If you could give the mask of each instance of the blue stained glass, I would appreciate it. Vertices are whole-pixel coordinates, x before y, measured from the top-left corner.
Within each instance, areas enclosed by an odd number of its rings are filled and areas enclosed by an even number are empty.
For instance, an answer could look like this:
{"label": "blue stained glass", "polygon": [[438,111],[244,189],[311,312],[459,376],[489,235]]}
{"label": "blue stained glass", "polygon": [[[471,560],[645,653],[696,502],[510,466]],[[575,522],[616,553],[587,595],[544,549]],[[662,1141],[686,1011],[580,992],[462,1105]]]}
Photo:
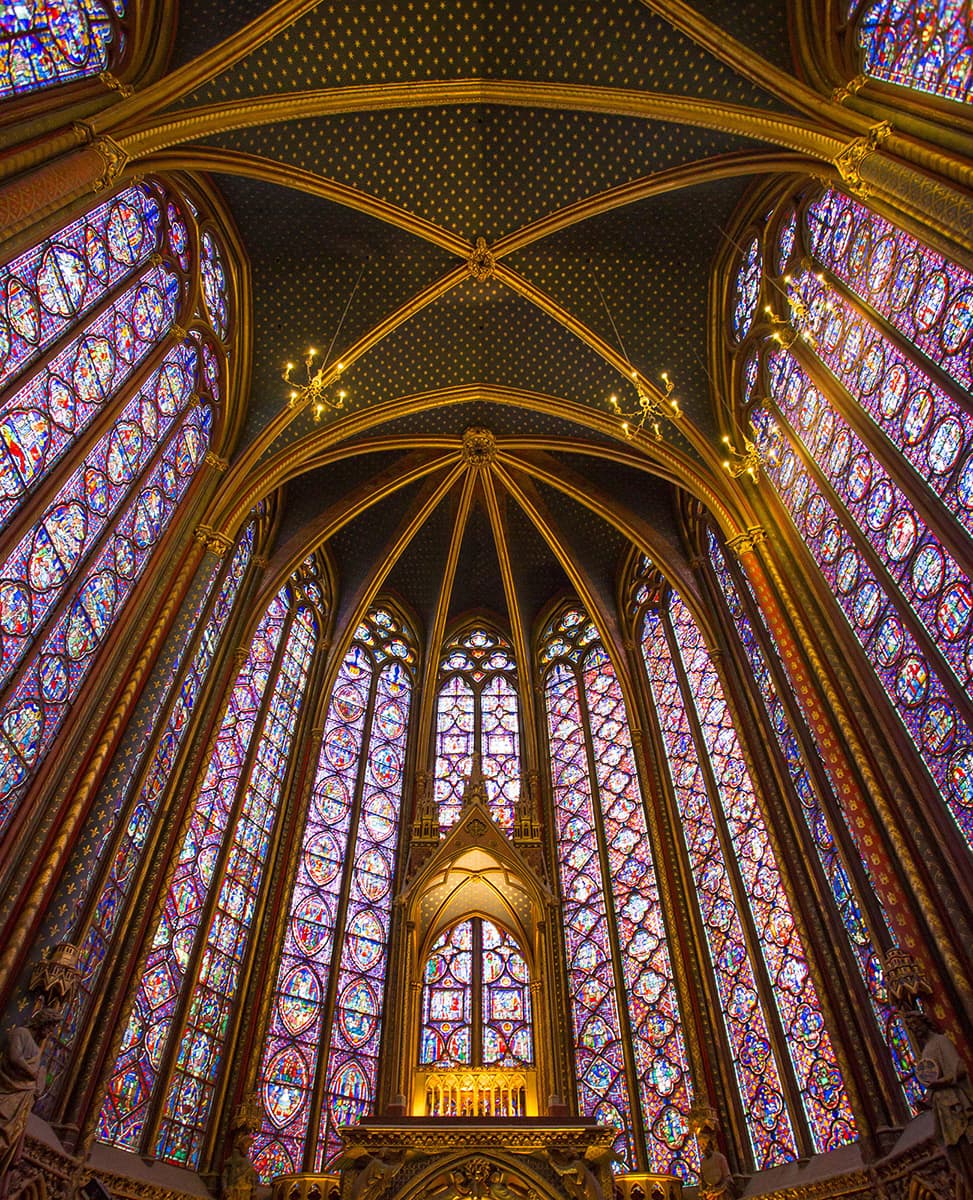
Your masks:
{"label": "blue stained glass", "polygon": [[877,79],[961,102],[973,100],[973,42],[968,6],[955,0],[874,0],[861,10],[857,27],[859,43],[863,52],[863,71]]}
{"label": "blue stained glass", "polygon": [[124,3],[114,0],[111,5],[98,0],[63,0],[59,3],[32,4],[23,1],[5,4],[0,11],[0,97],[21,95],[60,84],[84,79],[105,70],[122,53],[123,37],[119,18],[124,15]]}

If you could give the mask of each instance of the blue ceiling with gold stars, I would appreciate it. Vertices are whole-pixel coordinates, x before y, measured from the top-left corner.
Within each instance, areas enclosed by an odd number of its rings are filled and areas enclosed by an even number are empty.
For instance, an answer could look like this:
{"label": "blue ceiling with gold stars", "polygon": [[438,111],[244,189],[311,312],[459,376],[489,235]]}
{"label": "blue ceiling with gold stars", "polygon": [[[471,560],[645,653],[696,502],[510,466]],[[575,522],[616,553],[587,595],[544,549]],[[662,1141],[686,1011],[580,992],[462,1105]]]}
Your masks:
{"label": "blue ceiling with gold stars", "polygon": [[[302,190],[257,179],[266,166],[355,190],[469,242],[483,236],[489,244],[608,191],[697,164],[736,162],[768,145],[714,129],[600,113],[479,103],[287,118],[208,136],[196,143],[215,154],[212,178],[227,202],[252,268],[253,369],[240,447],[253,443],[287,400],[280,369],[312,344],[337,359],[375,326],[463,261],[457,254],[393,223]],[[181,110],[331,89],[399,83],[477,79],[628,89],[779,112],[783,105],[636,0],[332,0],[320,4],[176,104]],[[754,180],[743,165],[732,173],[616,205],[531,241],[504,257],[504,263],[652,380],[669,371],[684,409],[714,438],[714,390],[706,357],[712,267]],[[395,398],[470,385],[524,389],[606,412],[610,393],[634,404],[632,387],[574,332],[502,281],[466,279],[382,337],[341,376],[349,412]],[[500,438],[585,438],[593,447],[606,439],[582,427],[512,406],[477,402],[410,414],[368,434],[399,438],[398,448],[311,470],[285,491],[280,540],[290,547],[409,454],[411,439],[460,438],[468,424],[486,425]],[[642,523],[678,558],[677,494],[672,485],[577,454],[553,455],[566,477],[584,481]],[[529,487],[571,556],[602,597],[613,594],[615,573],[630,544],[623,535],[564,492],[543,484]],[[422,499],[424,484],[415,484],[350,519],[328,546],[340,576],[350,590],[364,585],[403,515]],[[454,490],[400,556],[387,581],[428,625],[433,621],[457,496]],[[794,71],[785,0],[696,0],[696,11],[781,70]],[[522,608],[530,622],[569,583],[550,548],[511,496],[500,495]],[[468,519],[450,610],[506,608],[493,533],[479,492]],[[267,10],[259,0],[184,0],[171,65],[184,64]],[[296,416],[266,452],[300,446],[320,428],[306,412]]]}

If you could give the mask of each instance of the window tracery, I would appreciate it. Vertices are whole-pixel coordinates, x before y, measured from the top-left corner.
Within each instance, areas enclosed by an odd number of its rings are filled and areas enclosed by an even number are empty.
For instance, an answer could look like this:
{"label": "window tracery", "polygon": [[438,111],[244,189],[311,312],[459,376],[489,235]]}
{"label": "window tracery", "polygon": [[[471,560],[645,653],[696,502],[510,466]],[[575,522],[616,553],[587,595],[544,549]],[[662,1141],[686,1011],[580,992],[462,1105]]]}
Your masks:
{"label": "window tracery", "polygon": [[190,242],[184,199],[157,182],[133,184],[0,269],[0,282],[7,300],[0,315],[0,517],[9,525],[29,500],[40,507],[40,517],[4,549],[0,575],[0,821],[9,821],[86,679],[92,665],[186,493],[208,449],[224,403],[219,363],[223,354],[204,320],[195,322],[189,332],[174,331],[197,267],[190,253],[178,254],[175,244]]}
{"label": "window tracery", "polygon": [[[237,675],[189,821],[108,1089],[97,1127],[100,1139],[135,1151],[149,1145],[159,1158],[195,1167],[223,1052],[223,1044],[249,939],[251,918],[261,887],[296,726],[319,629],[319,618],[303,593],[299,577],[284,585],[269,605],[254,634],[247,659]],[[152,1103],[162,1100],[157,1130],[149,1118]]]}
{"label": "window tracery", "polygon": [[56,4],[13,3],[4,5],[0,15],[0,98],[24,94],[98,74],[120,58],[124,45],[124,21],[126,5],[122,0],[64,0]]}
{"label": "window tracery", "polygon": [[520,794],[520,742],[516,668],[510,643],[496,632],[478,626],[455,635],[444,647],[440,668],[436,713],[435,796],[443,832],[449,829],[459,818],[464,788],[472,768],[474,754],[479,752],[491,814],[508,834],[513,828],[516,804]]}
{"label": "window tracery", "polygon": [[[639,617],[640,644],[653,697],[712,967],[723,1003],[723,1016],[757,1165],[760,1169],[798,1156],[793,1114],[788,1109],[784,1072],[792,1069],[817,1152],[834,1149],[856,1138],[854,1117],[769,833],[720,681],[696,621],[676,591],[658,599],[646,588]],[[782,1062],[781,1034],[789,1061]]]}
{"label": "window tracery", "polygon": [[530,1066],[534,1062],[531,1005],[527,963],[515,938],[507,930],[484,918],[474,917],[463,921],[444,931],[431,946],[423,971],[422,1024],[420,1035],[420,1064],[440,1067],[461,1066]]}
{"label": "window tracery", "polygon": [[[550,739],[558,857],[578,1072],[580,1112],[622,1129],[617,1148],[631,1168],[638,1154],[631,1133],[634,1112],[641,1111],[651,1168],[691,1177],[698,1166],[686,1119],[691,1103],[691,1084],[646,815],[635,762],[628,717],[618,678],[593,622],[578,608],[568,608],[548,625],[540,650]],[[633,1062],[626,1063],[625,1042],[632,1046]]]}
{"label": "window tracery", "polygon": [[[896,1074],[914,1114],[922,1095],[914,1073],[915,1062],[904,1026],[888,996],[880,950],[892,944],[894,935],[855,840],[855,831],[844,817],[840,806],[841,784],[832,778],[824,754],[819,757],[828,776],[826,805],[821,780],[813,778],[807,756],[745,605],[733,573],[713,528],[708,530],[707,540],[709,559],[762,699],[767,717],[796,793],[807,829],[868,996],[884,1043],[890,1047]],[[881,926],[876,935],[870,927],[868,914],[861,897],[863,886],[871,895],[871,912],[877,911]],[[853,862],[842,845],[850,842],[856,853]],[[774,653],[780,658],[772,633],[766,632]]]}
{"label": "window tracery", "polygon": [[[973,90],[973,72],[970,67],[973,50],[973,32],[968,6],[951,0],[874,0],[862,7],[857,19],[857,31],[864,72],[872,77],[905,87],[963,102],[970,101]],[[859,0],[852,0],[849,15],[854,18]]]}
{"label": "window tracery", "polygon": [[389,924],[416,653],[412,629],[388,607],[376,607],[363,620],[339,669],[326,718],[293,890],[259,1080],[264,1119],[254,1144],[253,1160],[262,1178],[300,1169],[310,1155],[312,1169],[319,1169],[339,1148],[337,1128],[372,1111],[381,1039]]}
{"label": "window tracery", "polygon": [[170,670],[177,683],[165,701],[169,715],[161,722],[166,710],[161,705],[154,719],[146,717],[148,727],[161,729],[147,745],[143,761],[137,763],[119,779],[114,796],[104,797],[119,815],[118,832],[111,842],[103,835],[95,857],[104,863],[86,902],[91,913],[75,935],[80,950],[78,990],[48,1047],[47,1069],[50,1080],[46,1102],[50,1106],[58,1092],[58,1081],[70,1057],[73,1042],[87,1017],[114,934],[138,876],[138,870],[170,782],[173,768],[190,726],[191,719],[230,620],[254,551],[256,524],[251,520],[242,534],[224,572],[214,571],[203,595],[202,613],[207,618],[180,679],[176,662]]}
{"label": "window tracery", "polygon": [[945,807],[968,846],[973,848],[973,718],[967,696],[973,660],[973,590],[966,566],[973,522],[973,448],[965,392],[973,381],[968,352],[973,332],[973,276],[833,187],[803,200],[794,273],[771,283],[788,307],[794,338],[779,325],[768,342],[765,329],[754,332],[747,353],[759,352],[766,398],[752,397],[750,414],[765,452],[767,477],[816,560],[852,632],[944,800]]}

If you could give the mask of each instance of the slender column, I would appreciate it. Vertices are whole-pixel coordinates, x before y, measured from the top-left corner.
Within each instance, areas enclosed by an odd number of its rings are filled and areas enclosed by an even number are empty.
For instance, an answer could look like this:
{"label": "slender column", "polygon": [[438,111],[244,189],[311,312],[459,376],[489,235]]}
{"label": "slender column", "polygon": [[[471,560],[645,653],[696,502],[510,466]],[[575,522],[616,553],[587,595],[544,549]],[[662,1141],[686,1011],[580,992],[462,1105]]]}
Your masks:
{"label": "slender column", "polygon": [[[774,559],[762,529],[755,528],[729,542],[740,561],[782,654],[783,664],[795,692],[799,696],[819,750],[840,792],[849,820],[858,832],[856,840],[897,934],[900,946],[920,961],[938,997],[948,996],[953,985],[969,1003],[973,998],[965,969],[950,946],[950,941],[918,871],[909,867],[911,854],[885,798],[884,790],[871,767],[870,756],[846,713],[842,699],[832,685]],[[894,871],[882,849],[887,837],[907,871],[916,901],[950,969],[952,980],[945,979],[929,951],[926,935],[917,922],[908,896],[901,890]],[[946,1009],[944,1000],[939,1015],[949,1022],[951,1035],[964,1047],[967,1040],[953,1012]],[[876,824],[868,799],[873,800],[882,816],[882,825]],[[846,757],[842,739],[855,759],[854,771]],[[823,692],[835,717],[829,715],[820,698]],[[861,772],[868,793],[860,787],[855,771]],[[792,635],[789,620],[793,621],[800,643]],[[778,601],[778,594],[786,606],[787,618]],[[804,664],[805,653],[813,673]],[[832,722],[837,720],[840,736]]]}
{"label": "slender column", "polygon": [[[313,705],[304,702],[294,731],[286,779],[281,791],[287,811],[281,812],[267,857],[273,865],[262,893],[262,899],[252,915],[251,928],[273,931],[273,936],[253,938],[244,977],[246,982],[223,1041],[232,1049],[232,1058],[219,1079],[212,1103],[210,1124],[201,1149],[199,1170],[219,1171],[220,1147],[229,1145],[229,1121],[235,1106],[256,1089],[276,986],[282,944],[287,928],[288,907],[302,848],[304,828],[314,774],[316,755],[324,730]],[[319,696],[327,704],[321,685],[327,658],[327,641],[322,627],[315,650],[315,660],[304,687],[304,697]]]}
{"label": "slender column", "polygon": [[204,902],[189,961],[185,970],[175,1011],[170,1022],[165,1048],[166,1065],[158,1071],[142,1134],[141,1145],[146,1156],[153,1157],[166,1095],[173,1075],[176,1054],[185,1030],[185,1025],[209,933],[229,859],[236,829],[249,787],[251,775],[294,624],[296,607],[292,601],[278,643],[240,773],[233,804],[224,832],[218,858]]}
{"label": "slender column", "polygon": [[803,1160],[814,1154],[814,1145],[788,1044],[774,996],[773,988],[727,824],[720,790],[715,776],[680,649],[677,645],[668,612],[662,612],[662,623],[692,736],[719,840],[725,869],[732,889],[739,919],[748,945],[750,964],[761,999],[767,1030],[772,1042],[779,1075],[799,1155]]}
{"label": "slender column", "polygon": [[[855,1116],[860,1139],[871,1154],[879,1150],[874,1141],[875,1132],[905,1118],[900,1101],[890,1113],[888,1069],[874,1068],[875,1027],[869,1001],[822,873],[786,769],[782,765],[762,701],[744,685],[750,668],[711,574],[700,564],[701,583],[722,627],[729,651],[723,657],[723,684],[728,707],[739,736],[742,753],[755,783],[755,796],[781,868],[781,880],[794,916],[801,942]],[[888,1052],[882,1047],[882,1062],[888,1062]]]}

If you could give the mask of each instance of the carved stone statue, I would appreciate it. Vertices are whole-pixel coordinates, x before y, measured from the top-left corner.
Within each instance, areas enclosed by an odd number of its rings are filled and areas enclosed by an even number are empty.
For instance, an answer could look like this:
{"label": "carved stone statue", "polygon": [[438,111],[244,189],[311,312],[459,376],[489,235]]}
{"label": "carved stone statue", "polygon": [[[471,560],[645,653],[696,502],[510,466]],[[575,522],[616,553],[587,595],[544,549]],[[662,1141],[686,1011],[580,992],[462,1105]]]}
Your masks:
{"label": "carved stone statue", "polygon": [[221,1195],[224,1200],[252,1200],[258,1181],[258,1175],[249,1158],[249,1152],[254,1136],[252,1132],[241,1130],[236,1134],[230,1154],[224,1165],[221,1177]]}
{"label": "carved stone statue", "polygon": [[732,1173],[726,1158],[719,1149],[717,1141],[718,1121],[716,1110],[706,1105],[695,1105],[690,1112],[690,1124],[696,1138],[700,1159],[700,1176],[699,1195],[702,1200],[730,1200],[735,1195]]}
{"label": "carved stone statue", "polygon": [[0,1194],[5,1194],[10,1171],[19,1158],[28,1117],[36,1099],[43,1090],[42,1054],[45,1041],[60,1020],[61,1014],[57,1009],[42,1007],[32,1014],[25,1026],[16,1026],[9,1030],[0,1049]]}
{"label": "carved stone statue", "polygon": [[969,1194],[973,1194],[973,1087],[967,1067],[952,1041],[939,1030],[929,1015],[917,1010],[902,1012],[917,1061],[916,1078],[926,1086],[926,1100],[935,1114],[937,1134],[945,1148],[947,1157],[954,1172],[964,1184]]}
{"label": "carved stone statue", "polygon": [[[600,1169],[605,1163],[594,1157],[591,1164],[577,1154],[552,1147],[547,1147],[545,1154],[569,1195],[575,1200],[604,1200],[604,1193],[599,1179]],[[608,1151],[609,1157],[613,1157],[612,1152]]]}
{"label": "carved stone statue", "polygon": [[232,1134],[232,1149],[224,1164],[221,1176],[221,1195],[224,1200],[253,1200],[258,1182],[258,1175],[249,1158],[249,1152],[261,1119],[261,1112],[255,1096],[250,1094],[235,1110],[231,1126]]}

